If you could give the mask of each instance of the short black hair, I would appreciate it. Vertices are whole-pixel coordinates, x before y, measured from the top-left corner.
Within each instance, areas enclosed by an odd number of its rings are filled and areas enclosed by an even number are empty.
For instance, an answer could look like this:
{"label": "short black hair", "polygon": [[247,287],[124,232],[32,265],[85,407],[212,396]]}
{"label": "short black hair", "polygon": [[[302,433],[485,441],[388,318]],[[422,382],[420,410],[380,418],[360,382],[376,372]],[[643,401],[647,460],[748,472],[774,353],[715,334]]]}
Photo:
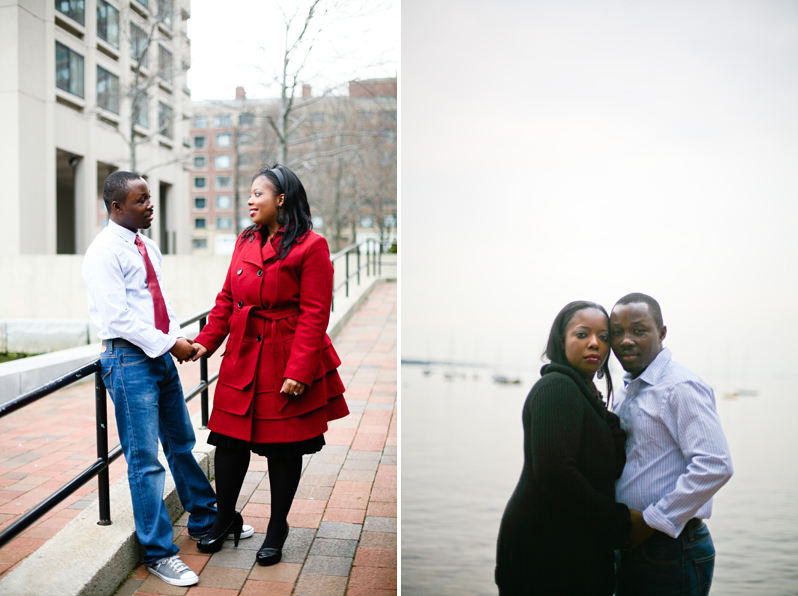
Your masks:
{"label": "short black hair", "polygon": [[[566,331],[570,322],[576,313],[588,309],[600,311],[606,318],[609,326],[609,316],[603,306],[594,302],[581,300],[568,303],[557,315],[552,325],[546,349],[543,356],[553,363],[573,368],[565,353],[565,343]],[[613,391],[613,387],[609,367],[609,356],[605,361],[601,369],[606,379],[608,404]]]}
{"label": "short black hair", "polygon": [[651,296],[641,293],[631,293],[626,295],[617,301],[615,306],[619,305],[625,305],[635,303],[645,303],[647,306],[649,311],[657,326],[658,330],[662,330],[664,324],[661,309],[659,303]]}
{"label": "short black hair", "polygon": [[129,190],[129,181],[142,178],[140,175],[126,171],[117,171],[108,176],[104,183],[103,190],[103,199],[108,214],[111,215],[111,205],[113,201],[121,204],[125,204]]}

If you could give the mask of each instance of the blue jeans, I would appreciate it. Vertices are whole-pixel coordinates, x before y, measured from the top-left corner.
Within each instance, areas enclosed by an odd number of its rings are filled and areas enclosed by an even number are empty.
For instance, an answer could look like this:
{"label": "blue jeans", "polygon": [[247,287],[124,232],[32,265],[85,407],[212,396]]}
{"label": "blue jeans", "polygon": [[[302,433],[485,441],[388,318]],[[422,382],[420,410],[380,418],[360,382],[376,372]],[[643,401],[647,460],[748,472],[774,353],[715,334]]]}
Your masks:
{"label": "blue jeans", "polygon": [[617,596],[705,596],[709,594],[713,575],[715,556],[714,544],[706,524],[700,520],[696,522],[690,522],[677,539],[660,532],[656,532],[638,548],[630,552],[620,551],[618,562],[618,583]]}
{"label": "blue jeans", "polygon": [[192,450],[195,444],[195,436],[188,413],[176,367],[169,352],[157,358],[150,358],[139,348],[108,348],[101,356],[103,380],[114,404],[119,437],[128,466],[128,475],[137,536],[145,551],[144,562],[148,563],[176,554],[179,549],[174,543],[172,523],[163,499],[165,476],[165,470],[158,460],[158,443],[159,437],[175,483],[180,501],[190,514],[188,524],[189,533],[195,534],[210,530],[216,515],[216,496],[210,483],[194,457]]}

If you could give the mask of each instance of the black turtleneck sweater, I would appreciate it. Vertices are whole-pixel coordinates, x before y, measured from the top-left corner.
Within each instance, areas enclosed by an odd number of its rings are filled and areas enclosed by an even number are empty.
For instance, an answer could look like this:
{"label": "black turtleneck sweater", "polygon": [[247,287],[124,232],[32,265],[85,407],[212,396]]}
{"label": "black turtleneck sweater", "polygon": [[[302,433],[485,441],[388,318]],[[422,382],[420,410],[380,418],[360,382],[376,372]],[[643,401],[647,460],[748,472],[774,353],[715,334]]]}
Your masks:
{"label": "black turtleneck sweater", "polygon": [[522,594],[612,595],[614,588],[614,550],[623,543],[631,527],[628,507],[614,501],[614,484],[623,469],[625,436],[615,415],[607,411],[594,387],[569,366],[550,364],[542,368],[542,377],[531,390],[523,408],[524,444],[524,465],[519,482],[507,506],[501,523],[497,549],[496,581],[502,596]]}

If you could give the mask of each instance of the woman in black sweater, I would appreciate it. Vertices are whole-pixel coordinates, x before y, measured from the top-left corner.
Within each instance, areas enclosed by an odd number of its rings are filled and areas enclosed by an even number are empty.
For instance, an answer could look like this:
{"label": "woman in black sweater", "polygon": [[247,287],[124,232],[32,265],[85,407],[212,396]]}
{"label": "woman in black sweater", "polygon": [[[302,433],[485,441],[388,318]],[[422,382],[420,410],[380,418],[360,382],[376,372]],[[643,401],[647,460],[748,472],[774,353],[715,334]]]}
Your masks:
{"label": "woman in black sweater", "polygon": [[524,465],[519,482],[506,508],[499,532],[495,578],[501,596],[529,595],[610,596],[614,589],[614,550],[623,544],[631,528],[629,508],[614,501],[614,484],[623,469],[625,436],[615,415],[609,412],[593,382],[594,375],[606,377],[608,402],[613,391],[607,361],[609,353],[609,318],[604,308],[594,302],[571,302],[557,315],[551,330],[545,355],[552,362],[541,369],[542,377],[531,390],[523,408],[524,444]]}

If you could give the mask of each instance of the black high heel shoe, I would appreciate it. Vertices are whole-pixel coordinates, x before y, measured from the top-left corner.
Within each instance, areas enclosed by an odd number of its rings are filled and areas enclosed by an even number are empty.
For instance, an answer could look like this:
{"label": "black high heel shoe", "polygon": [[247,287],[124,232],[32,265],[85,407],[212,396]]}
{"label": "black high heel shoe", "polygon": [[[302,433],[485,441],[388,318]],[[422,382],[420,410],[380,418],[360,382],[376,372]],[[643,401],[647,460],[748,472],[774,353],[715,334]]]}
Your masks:
{"label": "black high heel shoe", "polygon": [[240,513],[236,512],[232,520],[228,526],[219,536],[214,538],[210,534],[198,541],[197,546],[198,550],[205,553],[214,553],[220,551],[227,536],[232,533],[234,538],[234,543],[237,548],[243,527],[243,519]]}
{"label": "black high heel shoe", "polygon": [[288,526],[286,523],[286,531],[279,547],[267,547],[263,546],[258,550],[256,558],[257,563],[262,566],[269,566],[274,565],[280,562],[282,554],[282,549],[287,539],[289,532]]}

